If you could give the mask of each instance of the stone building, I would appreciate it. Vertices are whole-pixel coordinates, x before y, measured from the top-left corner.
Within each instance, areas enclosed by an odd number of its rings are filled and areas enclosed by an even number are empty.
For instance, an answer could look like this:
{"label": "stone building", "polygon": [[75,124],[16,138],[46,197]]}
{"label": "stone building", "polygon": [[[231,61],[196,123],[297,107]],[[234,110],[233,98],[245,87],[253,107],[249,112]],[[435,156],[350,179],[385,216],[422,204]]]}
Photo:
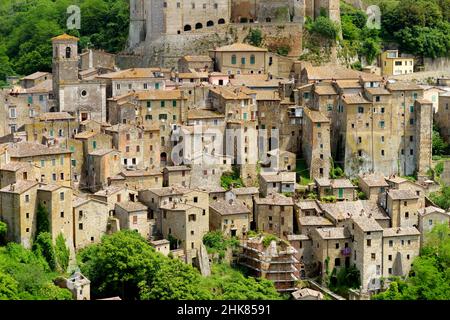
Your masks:
{"label": "stone building", "polygon": [[212,59],[208,56],[204,55],[204,56],[200,55],[194,56],[188,55],[183,57],[178,60],[178,72],[189,72],[192,70],[196,70],[194,71],[201,70],[210,72],[214,72],[214,67]]}
{"label": "stone building", "polygon": [[209,230],[219,230],[227,237],[232,237],[243,238],[250,229],[250,210],[239,200],[231,199],[227,201],[220,200],[211,202],[209,208]]}
{"label": "stone building", "polygon": [[149,217],[148,212],[148,208],[143,204],[139,202],[126,201],[124,202],[116,203],[115,208],[114,216],[119,220],[121,230],[133,230],[137,231],[140,235],[146,239],[150,239],[153,234],[154,220]]}
{"label": "stone building", "polygon": [[103,202],[107,204],[110,215],[114,212],[115,206],[116,202],[117,203],[132,201],[137,201],[138,196],[138,192],[134,190],[127,188],[123,186],[109,186],[99,191],[94,194],[90,195],[90,198]]}
{"label": "stone building", "polygon": [[310,178],[318,178],[327,177],[329,174],[331,165],[330,164],[331,153],[330,138],[330,120],[318,111],[308,109],[304,107],[303,111],[304,117],[303,116],[302,143],[302,152],[307,164],[310,169]]}
{"label": "stone building", "polygon": [[73,221],[72,208],[73,190],[69,187],[57,185],[40,185],[37,194],[39,203],[47,210],[51,236],[54,241],[61,232],[66,240],[66,243],[69,248],[73,248]]}
{"label": "stone building", "polygon": [[209,219],[208,210],[191,204],[175,201],[165,204],[160,207],[162,219],[161,220],[161,230],[164,238],[172,239],[173,243],[173,248],[171,245],[171,249],[184,249],[186,257],[186,262],[195,264],[195,260],[197,259],[198,252],[203,244],[203,237],[209,230]]}
{"label": "stone building", "polygon": [[11,184],[16,183],[21,180],[39,181],[39,176],[38,172],[39,168],[32,164],[21,162],[11,162],[0,167],[0,188],[3,188]]}
{"label": "stone building", "polygon": [[165,81],[169,76],[170,70],[164,70],[160,68],[133,68],[104,74],[97,76],[97,79],[105,80],[106,86],[107,98],[121,96],[138,91],[159,90],[165,90]]}
{"label": "stone building", "polygon": [[350,180],[346,179],[334,179],[320,178],[316,178],[315,181],[318,192],[319,198],[323,199],[321,198],[328,196],[333,196],[339,201],[356,201],[356,186],[353,185]]}
{"label": "stone building", "polygon": [[78,38],[64,34],[59,36],[52,38],[53,54],[52,70],[53,78],[53,90],[59,111],[67,112],[74,116],[80,121],[91,119],[101,122],[106,122],[106,85],[99,80],[95,79],[79,80],[79,71]]}
{"label": "stone building", "polygon": [[9,144],[7,154],[10,162],[25,162],[33,164],[36,168],[38,177],[40,182],[45,183],[59,184],[65,186],[71,186],[71,151],[60,147],[48,146],[36,143],[24,142],[15,143]]}
{"label": "stone building", "polygon": [[388,76],[405,74],[409,74],[414,72],[414,57],[403,57],[399,56],[398,50],[387,50],[382,53],[380,58],[381,62],[382,73],[384,76]]}
{"label": "stone building", "polygon": [[447,143],[450,141],[450,91],[439,95],[439,104],[437,113],[435,115],[435,120],[438,127],[440,133]]}
{"label": "stone building", "polygon": [[192,169],[187,166],[168,166],[163,169],[163,186],[166,187],[172,186],[177,184],[185,187],[189,187],[190,186],[191,178],[191,170]]}
{"label": "stone building", "polygon": [[6,240],[15,242],[21,244],[26,248],[31,248],[32,242],[35,237],[36,229],[36,207],[38,202],[37,191],[39,186],[38,182],[25,180],[23,180],[5,187],[0,190],[0,219],[7,224],[7,229]]}
{"label": "stone building", "polygon": [[392,189],[387,192],[386,211],[391,218],[392,228],[401,227],[418,227],[419,223],[418,202],[419,197],[416,194],[409,190],[402,190]]}
{"label": "stone building", "polygon": [[109,185],[121,186],[138,191],[139,190],[162,187],[163,185],[163,174],[157,169],[151,169],[147,168],[146,170],[124,170],[117,175],[109,178],[108,181]]}
{"label": "stone building", "polygon": [[450,226],[450,214],[444,210],[440,208],[432,206],[427,207],[418,210],[419,218],[419,222],[418,229],[421,235],[420,238],[421,242],[421,246],[423,245],[426,239],[426,234],[432,230],[436,225],[441,224],[446,224]]}
{"label": "stone building", "polygon": [[74,237],[74,246],[76,251],[94,243],[99,243],[103,235],[107,234],[108,228],[108,220],[110,216],[107,203],[91,198],[84,199],[74,196],[72,204],[73,211]]}
{"label": "stone building", "polygon": [[121,153],[114,149],[98,149],[88,154],[86,163],[87,173],[87,186],[90,191],[94,193],[102,189],[107,186],[109,182],[109,178],[117,175],[121,172],[123,167],[121,163],[120,157]]}
{"label": "stone building", "polygon": [[159,252],[164,255],[167,256],[169,255],[170,251],[170,241],[169,241],[165,239],[161,239],[163,240],[158,240],[150,241],[150,245],[155,248],[155,251]]}
{"label": "stone building", "polygon": [[255,199],[255,215],[256,229],[261,232],[271,233],[281,238],[286,239],[289,234],[293,234],[293,225],[294,221],[293,202],[292,198],[289,198],[277,193],[272,194],[264,198],[259,198]]}
{"label": "stone building", "polygon": [[378,196],[384,193],[389,186],[385,179],[383,175],[374,173],[376,174],[362,174],[358,176],[358,185],[362,192],[366,195],[367,199],[376,202],[378,201]]}
{"label": "stone building", "polygon": [[413,260],[419,255],[420,243],[420,233],[415,227],[408,227],[404,228],[389,228],[383,230],[383,275],[384,277],[408,275],[412,265]]}
{"label": "stone building", "polygon": [[296,176],[295,172],[278,172],[274,173],[270,172],[261,172],[259,175],[259,181],[260,191],[261,195],[265,197],[269,194],[276,193],[287,193],[292,194],[295,192],[296,180]]}
{"label": "stone building", "polygon": [[[195,190],[176,185],[174,186],[148,189],[144,190],[139,190],[139,194],[138,199],[149,208],[149,215],[151,219],[155,219],[156,223],[156,231],[161,234],[163,234],[162,207],[168,208],[175,202],[181,205],[182,204],[189,205],[196,208],[201,208],[207,213],[209,209],[209,196],[208,192],[202,190],[196,189]],[[166,227],[167,233],[169,231]],[[168,236],[166,232],[165,237]]]}
{"label": "stone building", "polygon": [[[301,29],[306,17],[314,18],[320,16],[322,7],[332,20],[340,23],[340,11],[339,2],[335,0],[281,0],[277,1],[261,0],[254,1],[242,0],[209,0],[202,4],[192,3],[187,0],[172,3],[159,0],[130,0],[130,22],[128,46],[128,51],[136,54],[141,54],[146,64],[157,65],[161,64],[175,66],[180,58],[184,55],[204,55],[206,50],[204,43],[212,43],[218,45],[223,45],[231,42],[229,35],[232,28],[243,34],[240,38],[242,42],[248,33],[248,28],[262,28],[263,32],[268,34],[268,43],[276,45],[281,39],[283,44],[293,48],[289,55],[298,56],[301,50]],[[129,64],[135,61],[134,57],[120,56],[124,64]],[[278,27],[283,27],[291,32],[280,32]],[[149,52],[159,53],[157,55]]]}

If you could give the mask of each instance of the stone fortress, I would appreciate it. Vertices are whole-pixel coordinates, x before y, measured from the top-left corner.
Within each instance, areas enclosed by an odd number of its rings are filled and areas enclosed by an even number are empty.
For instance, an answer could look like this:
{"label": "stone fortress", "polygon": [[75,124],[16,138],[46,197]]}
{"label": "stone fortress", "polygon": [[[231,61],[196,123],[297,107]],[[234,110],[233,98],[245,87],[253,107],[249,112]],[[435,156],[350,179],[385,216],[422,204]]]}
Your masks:
{"label": "stone fortress", "polygon": [[212,47],[230,44],[234,42],[243,42],[248,35],[251,28],[259,28],[263,33],[265,47],[289,46],[290,50],[288,56],[298,58],[302,50],[302,29],[307,17],[315,18],[319,16],[324,10],[333,21],[340,22],[339,0],[196,0],[174,0],[170,1],[158,0],[130,0],[130,29],[128,47],[125,53],[119,56],[119,64],[124,67],[137,66],[175,66],[180,57],[187,54],[205,54]]}

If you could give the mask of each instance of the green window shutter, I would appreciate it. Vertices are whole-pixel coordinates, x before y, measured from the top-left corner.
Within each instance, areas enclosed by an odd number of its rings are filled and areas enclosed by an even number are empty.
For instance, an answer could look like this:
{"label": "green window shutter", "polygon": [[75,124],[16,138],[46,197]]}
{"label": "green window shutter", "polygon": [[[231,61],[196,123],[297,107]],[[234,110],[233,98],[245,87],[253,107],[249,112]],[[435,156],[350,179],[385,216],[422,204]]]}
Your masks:
{"label": "green window shutter", "polygon": [[92,142],[93,148],[94,149],[98,148],[97,147],[97,142],[95,141]]}
{"label": "green window shutter", "polygon": [[158,90],[160,89],[160,84],[159,83],[155,83],[155,89]]}
{"label": "green window shutter", "polygon": [[232,55],[231,60],[231,62],[234,66],[237,62],[237,60],[236,55]]}
{"label": "green window shutter", "polygon": [[255,63],[255,56],[253,55],[251,55],[250,60],[250,64],[254,65]]}
{"label": "green window shutter", "polygon": [[173,107],[176,107],[177,105],[177,101],[175,100],[174,99],[172,103]]}

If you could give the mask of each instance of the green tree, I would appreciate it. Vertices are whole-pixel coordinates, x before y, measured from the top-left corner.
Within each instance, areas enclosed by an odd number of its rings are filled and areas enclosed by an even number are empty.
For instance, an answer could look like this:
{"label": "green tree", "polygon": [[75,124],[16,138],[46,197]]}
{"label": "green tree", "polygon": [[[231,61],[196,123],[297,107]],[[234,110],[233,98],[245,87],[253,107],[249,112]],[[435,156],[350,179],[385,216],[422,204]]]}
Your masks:
{"label": "green tree", "polygon": [[430,193],[429,197],[433,203],[434,203],[441,208],[447,211],[450,207],[450,187],[446,185],[443,185],[439,191]]}
{"label": "green tree", "polygon": [[162,264],[153,277],[144,281],[139,284],[140,289],[140,299],[145,300],[202,300],[211,299],[212,295],[205,289],[198,285],[201,277],[198,271],[192,267],[177,259],[170,259]]}
{"label": "green tree", "polygon": [[67,269],[69,264],[70,254],[69,248],[66,245],[65,239],[63,234],[61,233],[57,236],[55,246],[55,252],[57,264],[57,266],[60,272],[64,273]]}
{"label": "green tree", "polygon": [[46,232],[41,232],[37,237],[32,246],[32,250],[43,257],[47,261],[48,265],[52,271],[56,270],[56,266],[57,266],[55,250],[52,242],[52,238],[50,233]]}
{"label": "green tree", "polygon": [[311,32],[317,34],[326,39],[334,41],[337,39],[339,32],[339,26],[331,20],[328,18],[323,16],[319,16],[315,21],[311,23],[306,25],[306,28]]}
{"label": "green tree", "polygon": [[444,140],[440,134],[439,131],[435,130],[433,130],[432,139],[432,147],[433,155],[443,155],[447,153],[449,148],[449,146]]}
{"label": "green tree", "polygon": [[378,39],[368,38],[363,41],[361,45],[360,54],[364,56],[365,57],[368,64],[371,65],[379,54],[381,53],[381,49],[380,42]]}
{"label": "green tree", "polygon": [[103,238],[100,244],[89,246],[79,252],[79,264],[82,272],[90,279],[93,296],[100,297],[118,295],[125,299],[133,299],[138,298],[140,289],[139,285],[143,282],[150,283],[163,262],[163,256],[155,252],[153,248],[148,245],[144,238],[137,233],[132,231],[123,231]]}
{"label": "green tree", "polygon": [[48,211],[45,206],[44,206],[40,203],[39,203],[37,208],[36,215],[36,236],[37,236],[41,233],[49,232],[50,231],[50,227],[48,215],[49,215]]}
{"label": "green tree", "polygon": [[1,221],[0,222],[0,245],[2,245],[6,244],[7,225],[5,222]]}
{"label": "green tree", "polygon": [[250,29],[249,34],[247,38],[248,41],[251,45],[259,47],[261,46],[263,38],[262,31],[259,29]]}
{"label": "green tree", "polygon": [[17,300],[19,299],[18,294],[18,284],[16,280],[14,278],[7,274],[1,272],[1,269],[0,272],[0,300]]}

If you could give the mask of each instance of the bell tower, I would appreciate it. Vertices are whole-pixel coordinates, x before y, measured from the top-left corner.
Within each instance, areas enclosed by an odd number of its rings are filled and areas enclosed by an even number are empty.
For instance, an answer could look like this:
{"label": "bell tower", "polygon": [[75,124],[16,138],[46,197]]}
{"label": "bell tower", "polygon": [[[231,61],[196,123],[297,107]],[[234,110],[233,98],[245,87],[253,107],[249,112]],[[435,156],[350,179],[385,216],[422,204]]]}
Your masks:
{"label": "bell tower", "polygon": [[53,92],[59,106],[59,98],[60,94],[59,90],[60,84],[64,83],[77,82],[78,80],[78,66],[79,62],[78,57],[78,38],[65,34],[52,38],[53,54],[52,66],[53,80]]}

